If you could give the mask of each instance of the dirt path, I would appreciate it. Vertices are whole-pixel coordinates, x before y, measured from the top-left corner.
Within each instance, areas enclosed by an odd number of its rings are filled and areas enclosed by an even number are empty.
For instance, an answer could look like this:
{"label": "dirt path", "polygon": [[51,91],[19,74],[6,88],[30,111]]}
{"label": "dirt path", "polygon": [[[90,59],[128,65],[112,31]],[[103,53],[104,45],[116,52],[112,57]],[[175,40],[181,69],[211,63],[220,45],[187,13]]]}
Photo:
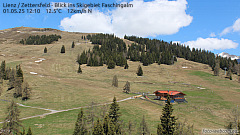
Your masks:
{"label": "dirt path", "polygon": [[[19,103],[16,104],[23,107],[33,108],[36,109],[47,110],[45,111],[50,111],[49,113],[45,113],[40,115],[31,116],[19,119],[22,120],[24,120],[32,118],[41,117],[42,117],[52,114],[63,112],[72,111],[70,110],[75,110],[83,108],[88,108],[92,106],[90,106],[79,107],[63,110],[55,110],[49,109],[38,107],[27,106]],[[127,98],[125,99],[119,100],[116,102],[121,102],[133,99],[136,99],[134,98],[135,96],[132,97]],[[108,102],[110,103],[105,103],[94,105],[93,106],[99,106],[111,104],[113,102]],[[1,101],[3,101],[10,102],[6,100],[1,100],[0,98]],[[0,123],[4,123],[5,122],[0,122]]]}

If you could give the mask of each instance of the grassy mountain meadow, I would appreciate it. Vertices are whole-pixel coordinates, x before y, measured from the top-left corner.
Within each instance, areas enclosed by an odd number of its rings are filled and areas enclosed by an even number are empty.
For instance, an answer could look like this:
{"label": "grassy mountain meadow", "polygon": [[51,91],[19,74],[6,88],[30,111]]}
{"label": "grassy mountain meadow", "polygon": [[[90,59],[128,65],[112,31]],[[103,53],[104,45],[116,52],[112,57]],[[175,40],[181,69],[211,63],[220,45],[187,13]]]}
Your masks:
{"label": "grassy mountain meadow", "polygon": [[[233,117],[232,110],[237,109],[240,104],[240,86],[237,75],[233,75],[231,80],[225,78],[224,71],[220,70],[219,76],[214,76],[212,69],[209,65],[186,60],[183,58],[177,58],[177,62],[172,65],[160,64],[154,63],[144,67],[139,61],[127,61],[129,68],[125,69],[117,65],[114,69],[108,69],[106,65],[94,67],[87,66],[86,64],[81,65],[82,74],[77,73],[78,69],[77,56],[83,52],[93,48],[94,46],[89,40],[85,40],[80,37],[89,35],[89,33],[68,32],[46,28],[37,28],[19,27],[0,31],[0,61],[6,60],[6,66],[13,68],[17,65],[20,64],[24,74],[24,79],[26,79],[32,90],[31,96],[29,100],[23,101],[19,98],[13,98],[13,90],[7,91],[8,87],[8,81],[4,80],[2,85],[3,91],[0,97],[0,122],[4,121],[6,114],[6,110],[9,103],[1,100],[14,100],[18,103],[32,107],[27,107],[19,106],[21,111],[20,118],[24,118],[32,116],[44,114],[50,111],[38,108],[43,108],[55,110],[65,110],[80,107],[84,107],[85,112],[91,111],[91,106],[94,105],[112,102],[114,96],[119,100],[138,95],[137,93],[147,93],[152,94],[157,90],[176,90],[181,91],[186,94],[186,99],[188,103],[177,104],[177,103],[172,104],[174,109],[173,114],[177,117],[179,121],[192,125],[196,134],[200,134],[203,128],[215,129],[224,128]],[[161,112],[164,105],[163,101],[157,101],[160,105],[155,104],[138,98],[119,102],[121,115],[120,119],[124,121],[125,126],[130,119],[134,124],[136,133],[144,115],[149,128],[152,134],[156,134],[157,130],[157,126],[160,121]],[[40,134],[47,135],[52,134],[56,135],[61,134],[72,134],[75,126],[76,119],[80,109],[75,109],[38,117],[22,120],[23,127],[31,127],[34,134]],[[52,34],[60,35],[61,39],[50,44],[38,45],[23,45],[18,42],[32,35],[50,35]],[[101,115],[110,106],[106,105],[100,105],[94,108],[94,112]],[[123,87],[127,81],[130,82],[131,90],[130,94],[123,93]],[[112,79],[115,74],[118,79],[118,87],[112,87]],[[141,65],[143,72],[143,76],[137,76],[136,72],[139,65]],[[136,42],[125,39],[123,39],[127,46]],[[60,53],[63,44],[65,47],[65,53]],[[43,53],[46,46],[48,53]],[[75,47],[71,48],[74,40]],[[44,60],[37,62],[42,59]]]}

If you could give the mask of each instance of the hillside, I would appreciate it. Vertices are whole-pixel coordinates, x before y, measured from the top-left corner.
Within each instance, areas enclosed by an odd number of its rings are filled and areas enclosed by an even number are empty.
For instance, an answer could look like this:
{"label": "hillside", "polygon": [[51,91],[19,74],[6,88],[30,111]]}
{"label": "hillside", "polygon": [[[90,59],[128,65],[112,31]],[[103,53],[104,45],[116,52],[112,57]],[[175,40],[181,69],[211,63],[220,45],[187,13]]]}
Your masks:
{"label": "hillside", "polygon": [[[126,94],[121,91],[127,80],[131,85],[131,91],[137,93],[152,93],[157,90],[177,90],[185,92],[188,103],[180,104],[174,104],[174,114],[182,123],[186,120],[188,124],[194,124],[194,130],[197,134],[201,133],[202,128],[218,129],[224,127],[232,116],[231,111],[240,104],[240,85],[237,81],[238,77],[234,74],[232,82],[224,77],[224,71],[220,70],[220,77],[213,76],[212,68],[208,65],[190,61],[181,58],[173,65],[167,65],[163,64],[159,65],[155,63],[148,66],[142,66],[144,74],[141,78],[136,76],[137,67],[143,63],[128,61],[129,69],[117,66],[113,69],[107,69],[106,65],[98,67],[89,67],[85,64],[81,66],[83,73],[77,74],[78,65],[76,61],[77,55],[88,49],[93,47],[90,41],[81,39],[82,36],[88,35],[88,33],[73,33],[50,29],[19,27],[0,31],[0,61],[6,60],[7,66],[14,67],[18,64],[21,64],[24,73],[24,77],[28,82],[32,89],[32,95],[30,100],[22,101],[19,99],[14,99],[19,103],[24,105],[46,109],[42,109],[27,107],[20,107],[21,111],[21,118],[49,113],[47,109],[58,110],[64,110],[73,108],[89,106],[93,101],[95,104],[110,103],[115,95],[118,101],[124,99],[137,95],[138,94]],[[34,134],[72,134],[79,109],[63,111],[49,115],[23,120],[23,125],[28,128],[30,125]],[[145,115],[148,125],[152,133],[156,133],[157,124],[160,122],[159,118],[163,107],[137,98],[119,102],[120,108],[122,114],[121,119],[125,121],[132,120],[137,128],[143,115]],[[18,43],[22,38],[26,38],[31,35],[42,35],[44,34],[48,35],[53,34],[61,35],[62,38],[58,41],[48,45],[23,45]],[[7,81],[3,82],[4,93],[0,97],[0,99],[8,100],[12,100],[12,91],[7,91]],[[8,102],[0,101],[0,122],[4,121],[5,116],[5,112]],[[112,87],[112,77],[117,74],[119,84],[118,88]],[[60,51],[62,45],[65,45],[66,53],[61,55]],[[100,105],[97,110],[98,113],[105,109]],[[124,39],[128,45],[134,42]],[[45,55],[43,51],[46,46],[48,51]],[[75,44],[75,48],[71,48],[73,40]],[[45,59],[40,62],[35,62],[41,59]],[[30,72],[38,73],[32,75]]]}

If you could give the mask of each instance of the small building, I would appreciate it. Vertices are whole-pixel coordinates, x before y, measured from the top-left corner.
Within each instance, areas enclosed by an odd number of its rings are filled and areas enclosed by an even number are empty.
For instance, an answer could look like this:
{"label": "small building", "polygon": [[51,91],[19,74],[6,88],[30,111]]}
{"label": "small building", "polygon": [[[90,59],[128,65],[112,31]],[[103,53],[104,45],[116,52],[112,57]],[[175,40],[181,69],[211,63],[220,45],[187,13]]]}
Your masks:
{"label": "small building", "polygon": [[179,91],[172,91],[166,90],[168,91],[164,90],[158,90],[154,92],[157,97],[157,100],[161,100],[166,101],[167,99],[167,95],[169,95],[171,99],[171,102],[188,102],[184,99],[186,98],[183,96],[187,95]]}

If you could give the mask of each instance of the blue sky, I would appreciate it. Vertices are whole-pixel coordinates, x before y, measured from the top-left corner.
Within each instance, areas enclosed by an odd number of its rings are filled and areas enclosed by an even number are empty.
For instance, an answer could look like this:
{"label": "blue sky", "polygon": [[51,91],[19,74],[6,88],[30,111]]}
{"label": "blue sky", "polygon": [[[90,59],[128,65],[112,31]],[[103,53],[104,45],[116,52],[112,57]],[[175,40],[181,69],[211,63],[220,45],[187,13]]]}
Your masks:
{"label": "blue sky", "polygon": [[[124,35],[124,34],[161,39],[167,41],[182,42],[180,43],[188,45],[191,47],[195,47],[209,50],[215,53],[227,52],[228,53],[240,56],[240,0],[176,0],[178,1],[170,0],[154,0],[150,1],[134,0],[83,0],[79,1],[69,0],[63,0],[59,1],[51,0],[17,0],[13,1],[5,0],[1,0],[0,5],[0,30],[4,29],[23,26],[27,27],[48,28],[53,28],[68,31],[93,32],[114,33],[120,37]],[[93,13],[79,14],[67,13],[67,8],[62,8],[63,13],[49,14],[46,12],[46,8],[40,8],[41,13],[14,13],[3,13],[4,9],[9,9],[2,6],[7,3],[10,4],[20,3],[29,3],[36,4],[41,3],[63,2],[76,4],[77,3],[106,3],[110,4],[115,3],[124,3],[128,2],[134,6],[131,8],[94,8]],[[21,8],[26,10],[32,8]]]}

